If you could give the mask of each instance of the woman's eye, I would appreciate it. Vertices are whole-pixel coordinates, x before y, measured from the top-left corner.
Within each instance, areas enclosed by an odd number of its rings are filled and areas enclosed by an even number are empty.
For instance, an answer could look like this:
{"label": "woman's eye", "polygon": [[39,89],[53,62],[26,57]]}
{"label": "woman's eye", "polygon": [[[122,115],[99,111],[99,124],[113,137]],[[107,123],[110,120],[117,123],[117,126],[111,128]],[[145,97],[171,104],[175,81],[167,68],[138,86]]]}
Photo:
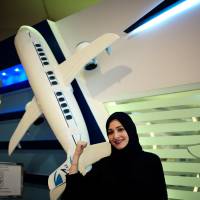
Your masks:
{"label": "woman's eye", "polygon": [[110,131],[108,131],[108,135],[110,135],[114,132],[112,130]]}
{"label": "woman's eye", "polygon": [[119,128],[118,131],[120,132],[124,131],[124,128]]}

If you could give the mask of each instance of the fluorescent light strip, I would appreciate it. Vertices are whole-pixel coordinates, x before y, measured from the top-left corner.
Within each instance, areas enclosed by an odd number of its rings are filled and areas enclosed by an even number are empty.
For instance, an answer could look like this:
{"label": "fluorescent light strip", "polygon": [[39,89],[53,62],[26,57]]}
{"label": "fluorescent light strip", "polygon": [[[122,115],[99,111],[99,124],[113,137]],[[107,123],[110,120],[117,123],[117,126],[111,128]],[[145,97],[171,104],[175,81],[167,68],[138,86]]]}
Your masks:
{"label": "fluorescent light strip", "polygon": [[186,0],[178,4],[177,4],[173,7],[157,16],[144,24],[135,29],[127,35],[131,36],[143,31],[151,27],[160,23],[169,18],[194,6],[200,3],[200,0]]}

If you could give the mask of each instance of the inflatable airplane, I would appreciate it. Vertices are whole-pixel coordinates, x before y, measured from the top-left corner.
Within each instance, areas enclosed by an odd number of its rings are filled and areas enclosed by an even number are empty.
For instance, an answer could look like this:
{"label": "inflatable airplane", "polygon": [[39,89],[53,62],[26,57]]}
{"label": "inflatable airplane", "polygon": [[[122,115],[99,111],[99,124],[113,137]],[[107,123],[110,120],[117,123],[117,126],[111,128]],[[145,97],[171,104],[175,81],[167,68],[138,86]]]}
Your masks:
{"label": "inflatable airplane", "polygon": [[[50,190],[57,189],[56,193],[51,195],[51,199],[56,199],[64,188],[62,188],[65,181],[65,176],[71,164],[72,157],[76,146],[77,141],[81,140],[89,142],[88,132],[81,112],[73,94],[72,88],[70,84],[82,68],[104,50],[110,47],[111,44],[119,38],[118,34],[108,33],[101,36],[82,49],[76,52],[67,60],[60,64],[58,64],[52,52],[44,38],[38,31],[31,27],[27,26],[22,26],[18,31],[15,38],[15,46],[21,62],[25,70],[34,95],[33,99],[27,104],[25,109],[26,111],[11,138],[9,144],[8,152],[10,156],[31,125],[43,114],[48,122],[51,128],[62,147],[67,154],[67,160],[62,166],[53,173],[48,182]],[[88,145],[80,159],[79,170],[84,174],[87,166],[104,156],[110,155],[110,146],[108,142],[101,143],[103,144]],[[58,188],[58,190],[56,186],[62,186]],[[89,170],[90,166],[86,169]]]}

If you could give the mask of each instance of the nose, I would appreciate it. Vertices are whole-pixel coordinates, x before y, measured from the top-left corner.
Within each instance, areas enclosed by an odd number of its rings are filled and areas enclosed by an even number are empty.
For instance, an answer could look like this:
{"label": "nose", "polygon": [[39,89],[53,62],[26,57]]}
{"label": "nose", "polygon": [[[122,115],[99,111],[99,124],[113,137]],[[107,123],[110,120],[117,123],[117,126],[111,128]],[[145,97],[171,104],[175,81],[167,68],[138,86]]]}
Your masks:
{"label": "nose", "polygon": [[119,134],[117,130],[115,130],[113,136],[114,140],[115,139],[119,138]]}

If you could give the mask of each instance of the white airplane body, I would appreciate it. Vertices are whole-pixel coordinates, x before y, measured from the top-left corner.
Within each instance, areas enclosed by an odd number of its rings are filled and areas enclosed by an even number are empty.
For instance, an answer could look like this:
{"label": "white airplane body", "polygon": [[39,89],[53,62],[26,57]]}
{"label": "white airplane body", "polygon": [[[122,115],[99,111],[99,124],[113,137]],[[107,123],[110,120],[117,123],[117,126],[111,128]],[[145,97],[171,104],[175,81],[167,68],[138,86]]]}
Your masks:
{"label": "white airplane body", "polygon": [[[8,152],[10,156],[20,141],[34,121],[43,114],[48,122],[51,128],[62,147],[67,154],[67,160],[54,172],[50,175],[48,183],[50,190],[55,189],[58,185],[62,185],[65,181],[65,176],[70,166],[72,157],[76,146],[76,142],[80,140],[87,141],[89,144],[89,138],[87,129],[82,115],[73,93],[72,88],[70,84],[80,70],[88,63],[120,37],[116,34],[110,33],[105,34],[95,40],[89,45],[83,49],[78,51],[67,60],[60,64],[58,64],[52,52],[44,38],[38,31],[31,27],[27,26],[22,26],[19,30],[15,38],[15,46],[21,62],[25,70],[32,89],[35,96],[33,98],[26,106],[26,111],[18,125],[10,140]],[[103,156],[100,149],[104,148],[102,145],[97,148],[100,153],[99,156]],[[90,157],[90,164],[95,160],[99,159]],[[56,182],[56,177],[60,176],[61,180],[62,181]],[[110,151],[104,152],[104,155],[110,154]],[[94,144],[93,147],[88,149],[94,150]],[[107,141],[105,148],[108,147]],[[85,158],[85,163],[87,162]]]}
{"label": "white airplane body", "polygon": [[[73,95],[71,86],[66,87],[57,74],[56,67],[59,68],[60,67],[54,57],[49,47],[46,42],[41,35],[33,29],[29,27],[22,27],[18,33],[15,39],[15,43],[18,54],[24,67],[30,84],[32,89],[35,96],[32,101],[28,103],[26,110],[29,113],[30,107],[34,107],[29,114],[35,116],[35,118],[30,125],[43,113],[45,117],[56,136],[61,145],[68,154],[73,153],[73,149],[74,145],[69,145],[74,143],[78,139],[76,134],[81,135],[80,130],[87,133],[87,129],[86,127],[78,105]],[[21,138],[20,136],[17,142],[16,138],[17,130],[25,134],[27,130],[23,131],[20,126],[13,135],[10,141],[9,148],[9,154],[11,154]],[[89,141],[89,137],[82,139]],[[75,115],[71,113],[78,113]],[[67,134],[65,133],[70,132]]]}

